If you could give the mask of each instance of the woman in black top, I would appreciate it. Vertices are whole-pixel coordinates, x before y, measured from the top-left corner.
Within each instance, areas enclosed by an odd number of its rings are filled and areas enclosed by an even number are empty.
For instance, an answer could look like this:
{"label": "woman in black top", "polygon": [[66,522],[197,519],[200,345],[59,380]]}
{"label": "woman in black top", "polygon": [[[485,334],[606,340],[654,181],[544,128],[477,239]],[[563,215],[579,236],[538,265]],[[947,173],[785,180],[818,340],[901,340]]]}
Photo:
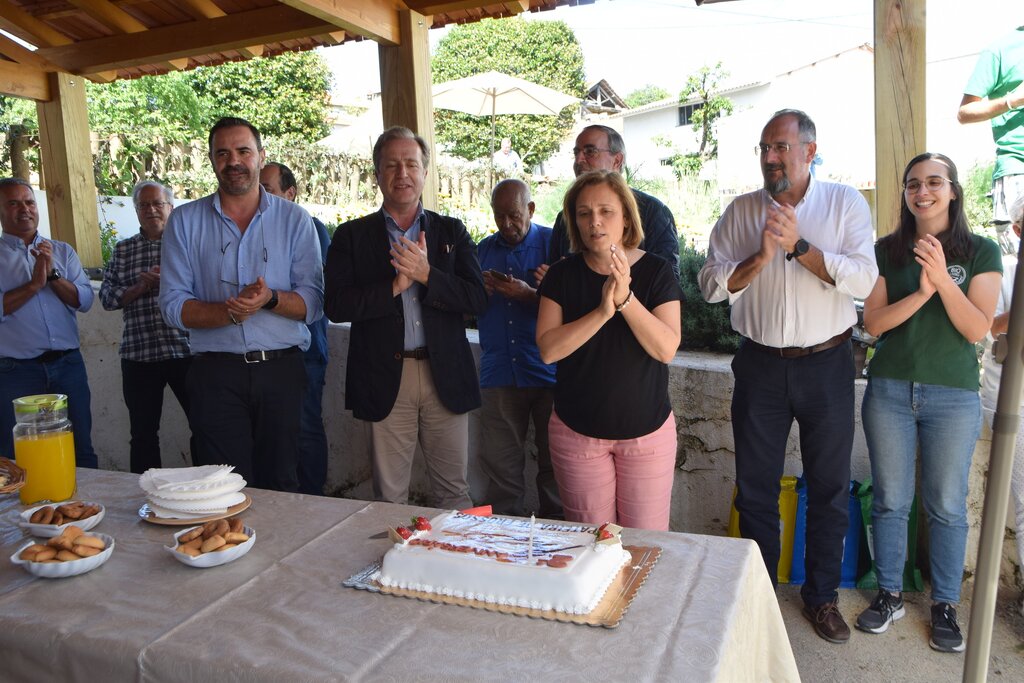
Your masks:
{"label": "woman in black top", "polygon": [[596,170],[580,176],[566,194],[563,210],[574,254],[552,266],[541,284],[537,339],[543,362],[558,362],[549,437],[552,460],[567,519],[592,523],[610,522],[637,528],[668,529],[671,493],[676,452],[676,431],[667,389],[668,367],[680,343],[681,291],[666,261],[636,248],[643,236],[635,199],[619,173]]}

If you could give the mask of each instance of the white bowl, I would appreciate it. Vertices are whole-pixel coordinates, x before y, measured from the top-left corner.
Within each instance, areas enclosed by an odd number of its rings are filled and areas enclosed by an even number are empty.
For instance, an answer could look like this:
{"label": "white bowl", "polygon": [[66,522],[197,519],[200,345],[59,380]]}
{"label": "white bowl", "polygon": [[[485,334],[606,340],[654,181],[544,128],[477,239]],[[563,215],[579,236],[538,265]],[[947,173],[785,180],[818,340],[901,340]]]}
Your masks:
{"label": "white bowl", "polygon": [[19,555],[25,548],[33,544],[32,541],[23,545],[10,557],[13,564],[20,565],[31,574],[45,578],[62,578],[74,576],[88,572],[105,563],[111,557],[115,544],[114,538],[105,534],[98,533],[93,535],[99,537],[105,542],[106,548],[99,554],[77,560],[55,563],[40,563],[21,559]]}
{"label": "white bowl", "polygon": [[207,568],[222,565],[233,561],[245,555],[254,545],[256,538],[255,529],[245,526],[242,531],[249,536],[249,540],[233,548],[223,551],[213,551],[194,557],[176,550],[179,537],[197,527],[182,530],[174,534],[174,546],[164,546],[165,550],[182,563],[190,567]]}
{"label": "white bowl", "polygon": [[102,504],[98,513],[83,520],[71,520],[59,526],[50,524],[36,524],[29,521],[32,514],[39,508],[63,505],[75,501],[67,501],[60,503],[50,503],[43,505],[39,505],[24,511],[20,514],[22,521],[18,524],[21,528],[25,529],[35,536],[45,538],[51,538],[61,535],[66,528],[73,525],[77,526],[85,532],[98,525],[105,515],[105,508]]}

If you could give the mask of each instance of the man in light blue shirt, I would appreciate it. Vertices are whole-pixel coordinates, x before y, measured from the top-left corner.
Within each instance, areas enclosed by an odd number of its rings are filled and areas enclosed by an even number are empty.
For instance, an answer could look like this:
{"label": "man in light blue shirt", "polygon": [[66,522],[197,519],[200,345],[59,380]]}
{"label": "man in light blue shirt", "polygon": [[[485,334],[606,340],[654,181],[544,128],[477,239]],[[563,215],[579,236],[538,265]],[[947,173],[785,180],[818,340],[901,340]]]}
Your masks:
{"label": "man in light blue shirt", "polygon": [[3,232],[0,238],[0,389],[0,455],[13,459],[12,429],[15,423],[12,400],[23,396],[48,393],[59,393],[68,395],[68,409],[74,432],[76,465],[97,468],[97,458],[91,443],[91,399],[85,365],[80,352],[76,311],[87,312],[94,301],[94,293],[75,251],[67,243],[44,239],[38,232],[38,211],[32,186],[19,178],[5,178],[0,181],[0,224]]}
{"label": "man in light blue shirt", "polygon": [[229,464],[253,486],[289,491],[297,490],[296,466],[301,407],[306,381],[302,352],[311,344],[307,325],[321,317],[323,310],[323,278],[319,243],[309,214],[298,205],[265,193],[258,181],[265,155],[258,130],[242,118],[221,118],[210,131],[209,154],[218,180],[218,192],[176,209],[169,219],[164,240],[160,308],[168,324],[188,330],[195,358],[189,373],[190,423],[197,442],[197,464]]}

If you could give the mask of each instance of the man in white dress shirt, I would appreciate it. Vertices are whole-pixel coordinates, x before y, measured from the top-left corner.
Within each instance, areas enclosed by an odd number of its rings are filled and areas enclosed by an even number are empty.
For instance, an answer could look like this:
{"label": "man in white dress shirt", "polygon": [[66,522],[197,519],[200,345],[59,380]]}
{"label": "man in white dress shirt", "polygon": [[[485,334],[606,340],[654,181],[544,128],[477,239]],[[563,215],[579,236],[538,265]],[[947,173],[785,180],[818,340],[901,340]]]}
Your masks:
{"label": "man in white dress shirt", "polygon": [[844,644],[851,634],[836,605],[845,536],[848,526],[848,493],[854,425],[854,364],[849,340],[856,313],[853,299],[867,297],[878,274],[873,248],[873,231],[869,206],[853,187],[812,179],[809,168],[817,150],[815,123],[802,111],[784,110],[775,113],[765,127],[758,147],[765,188],[737,197],[712,230],[706,263],[698,276],[702,292],[709,302],[729,300],[733,327],[744,338],[732,364],[735,378],[732,417],[736,454],[737,507],[742,537],[756,540],[774,585],[780,552],[778,501],[787,440],[794,418],[798,423],[808,498],[806,541],[806,581],[801,590],[806,615],[822,638]]}

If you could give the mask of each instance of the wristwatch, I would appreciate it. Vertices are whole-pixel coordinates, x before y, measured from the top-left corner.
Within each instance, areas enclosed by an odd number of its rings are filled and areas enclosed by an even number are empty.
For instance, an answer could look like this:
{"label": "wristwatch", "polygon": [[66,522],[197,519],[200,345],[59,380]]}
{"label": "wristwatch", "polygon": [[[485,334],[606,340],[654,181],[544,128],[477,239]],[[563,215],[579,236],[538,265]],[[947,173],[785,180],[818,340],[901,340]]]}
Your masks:
{"label": "wristwatch", "polygon": [[46,281],[50,282],[58,280],[62,278],[60,271],[55,267],[53,267],[47,276]]}
{"label": "wristwatch", "polygon": [[809,250],[809,243],[800,237],[794,245],[794,251],[786,254],[786,261],[805,255]]}
{"label": "wristwatch", "polygon": [[278,293],[275,289],[271,289],[271,297],[261,308],[267,310],[272,310],[278,305],[279,301]]}

